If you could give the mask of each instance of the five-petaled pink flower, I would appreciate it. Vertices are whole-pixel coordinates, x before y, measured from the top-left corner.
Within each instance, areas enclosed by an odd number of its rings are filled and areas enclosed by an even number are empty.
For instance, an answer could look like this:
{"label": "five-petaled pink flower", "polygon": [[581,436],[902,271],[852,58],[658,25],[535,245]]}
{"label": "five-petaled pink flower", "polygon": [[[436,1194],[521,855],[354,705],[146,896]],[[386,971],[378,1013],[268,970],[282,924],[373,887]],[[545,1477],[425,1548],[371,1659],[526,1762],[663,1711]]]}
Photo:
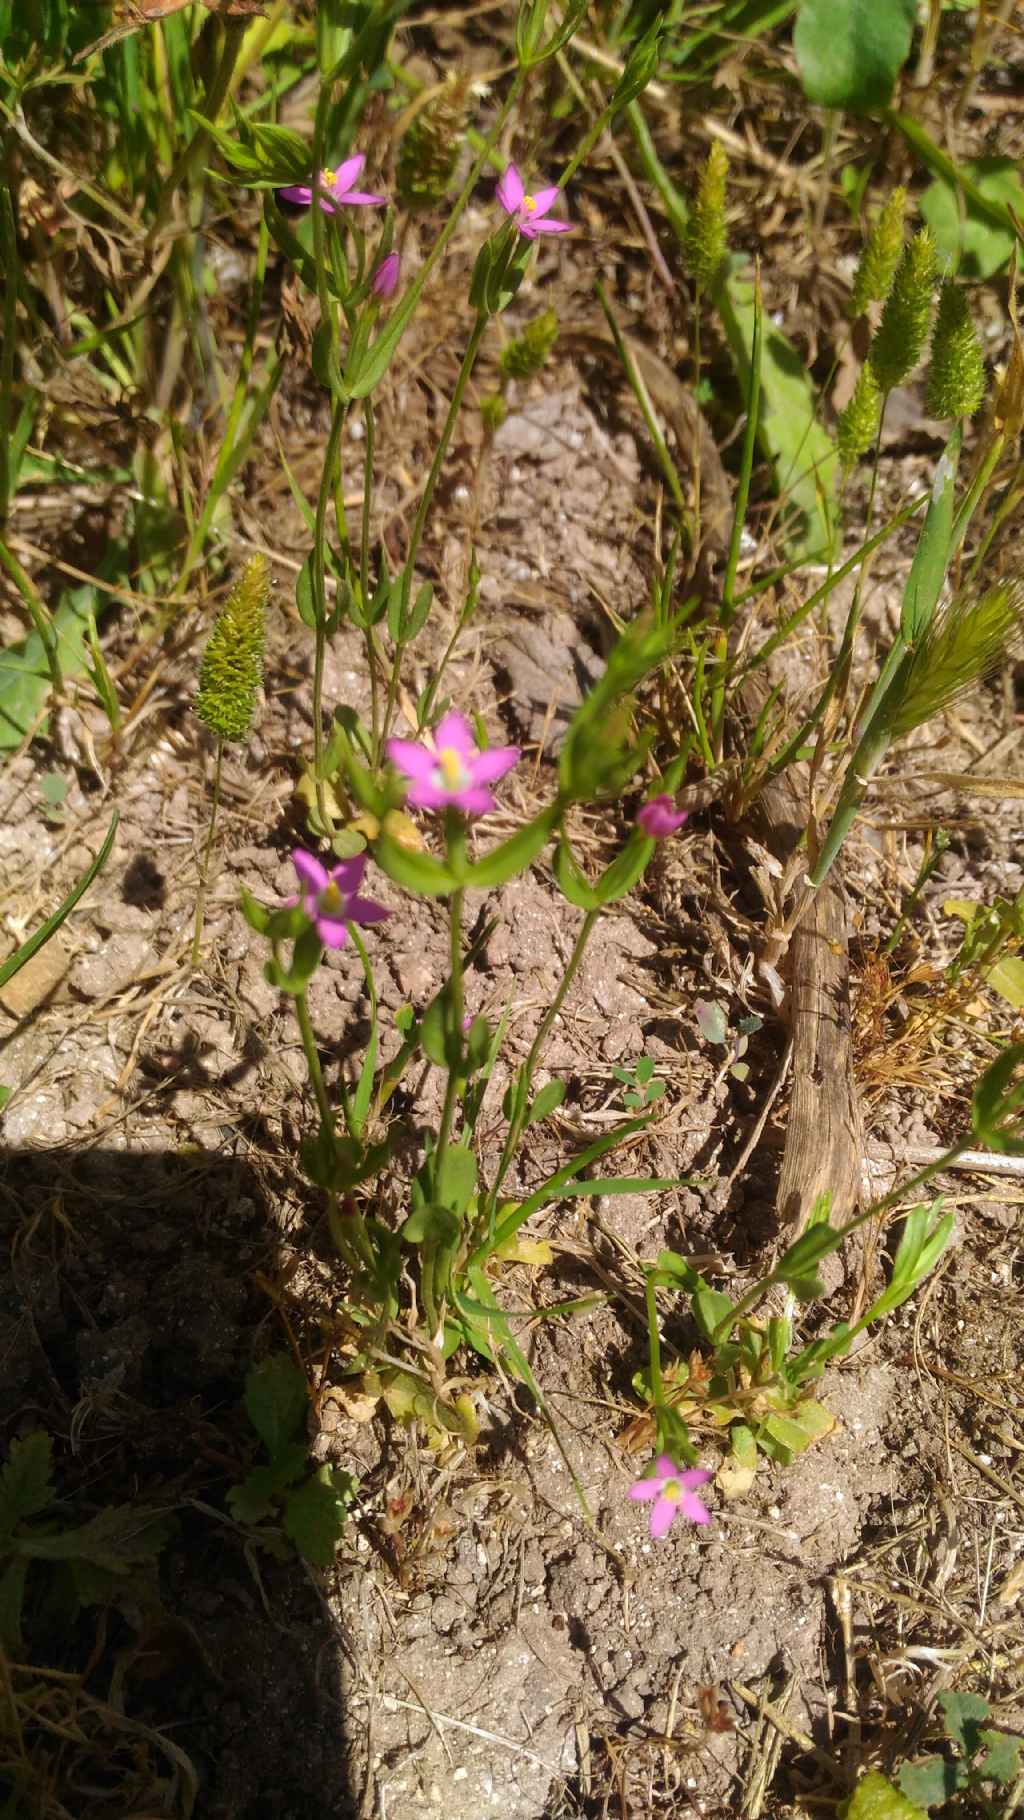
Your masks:
{"label": "five-petaled pink flower", "polygon": [[711,1477],[710,1472],[697,1468],[680,1470],[668,1455],[662,1454],[656,1460],[654,1473],[637,1481],[629,1489],[629,1497],[637,1502],[654,1500],[650,1515],[650,1533],[653,1540],[665,1537],[678,1511],[691,1522],[703,1525],[710,1523],[710,1514],[695,1493],[697,1487],[707,1483]]}
{"label": "five-petaled pink flower", "polygon": [[687,811],[676,811],[672,795],[664,792],[645,802],[637,813],[637,822],[644,834],[653,839],[664,839],[677,831],[687,819]]}
{"label": "five-petaled pink flower", "polygon": [[400,268],[400,255],[396,250],[384,257],[374,272],[371,284],[371,291],[377,298],[388,299],[393,295],[398,283]]}
{"label": "five-petaled pink flower", "polygon": [[499,204],[515,223],[521,234],[532,241],[540,234],[557,234],[572,231],[571,224],[555,219],[547,218],[550,210],[560,193],[558,186],[548,186],[531,193],[526,193],[521,174],[514,163],[510,163],[498,183],[495,193]]}
{"label": "five-petaled pink flower", "polygon": [[302,888],[300,896],[287,901],[292,904],[299,903],[305,913],[313,922],[319,939],[326,947],[337,948],[344,946],[348,939],[347,923],[364,925],[382,922],[390,913],[386,907],[358,894],[367,862],[365,853],[342,861],[328,871],[315,856],[302,849],[295,849],[292,857]]}
{"label": "five-petaled pink flower", "polygon": [[[356,191],[353,187],[361,172],[365,161],[363,154],[355,154],[335,168],[321,169],[319,203],[322,210],[330,214],[335,214],[340,206],[359,205],[380,205],[386,203],[386,198],[375,194]],[[279,199],[304,207],[311,206],[313,195],[312,186],[290,186],[277,191]]]}
{"label": "five-petaled pink flower", "polygon": [[502,778],[517,762],[520,755],[518,747],[478,749],[469,725],[458,712],[448,712],[422,743],[391,737],[386,743],[387,757],[411,782],[407,800],[412,806],[435,809],[451,807],[473,816],[491,812],[495,806],[493,794],[486,786]]}

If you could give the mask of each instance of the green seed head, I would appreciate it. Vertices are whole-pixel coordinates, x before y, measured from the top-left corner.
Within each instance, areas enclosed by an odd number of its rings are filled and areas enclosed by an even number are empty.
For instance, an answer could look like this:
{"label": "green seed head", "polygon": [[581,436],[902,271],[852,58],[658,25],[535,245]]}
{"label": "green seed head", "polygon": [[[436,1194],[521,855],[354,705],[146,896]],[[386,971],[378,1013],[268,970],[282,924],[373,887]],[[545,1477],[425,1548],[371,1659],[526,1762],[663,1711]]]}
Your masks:
{"label": "green seed head", "polygon": [[903,228],[907,197],[905,189],[899,186],[891,194],[872,226],[857,269],[850,304],[851,315],[856,318],[863,314],[871,301],[884,301],[890,291],[903,248]]}
{"label": "green seed head", "polygon": [[466,123],[466,79],[449,74],[444,86],[417,114],[401,140],[396,167],[396,185],[400,201],[408,209],[423,209],[439,205],[445,199],[461,151]]}
{"label": "green seed head", "polygon": [[266,608],[271,576],[266,558],[257,555],[249,560],[218,616],[203,655],[196,710],[210,731],[223,740],[240,740],[248,734],[254,716],[257,694],[262,682]]}
{"label": "green seed head", "polygon": [[931,346],[931,360],[926,397],[927,408],[934,417],[958,419],[971,416],[978,410],[985,396],[986,380],[984,360],[979,340],[971,317],[965,292],[953,280],[945,280],[942,286]]}
{"label": "green seed head", "polygon": [[482,397],[479,404],[480,416],[485,429],[491,435],[496,434],[506,419],[508,406],[501,393],[495,392]]}
{"label": "green seed head", "polygon": [[527,379],[539,373],[546,364],[556,341],[559,331],[558,317],[553,309],[547,309],[530,323],[519,336],[508,342],[501,352],[500,361],[503,372],[511,378]]}
{"label": "green seed head", "polygon": [[702,289],[711,289],[717,281],[727,256],[726,219],[726,182],[729,169],[727,155],[717,139],[712,144],[702,172],[683,238],[684,257],[692,277]]}
{"label": "green seed head", "polygon": [[860,457],[872,447],[878,432],[881,417],[882,393],[873,368],[869,361],[863,367],[849,402],[839,417],[836,438],[841,465],[844,471],[849,471]]}
{"label": "green seed head", "polygon": [[883,311],[881,322],[872,343],[869,357],[882,391],[886,394],[913,372],[921,358],[929,330],[933,292],[937,273],[936,247],[930,231],[926,228],[918,232],[902,253]]}

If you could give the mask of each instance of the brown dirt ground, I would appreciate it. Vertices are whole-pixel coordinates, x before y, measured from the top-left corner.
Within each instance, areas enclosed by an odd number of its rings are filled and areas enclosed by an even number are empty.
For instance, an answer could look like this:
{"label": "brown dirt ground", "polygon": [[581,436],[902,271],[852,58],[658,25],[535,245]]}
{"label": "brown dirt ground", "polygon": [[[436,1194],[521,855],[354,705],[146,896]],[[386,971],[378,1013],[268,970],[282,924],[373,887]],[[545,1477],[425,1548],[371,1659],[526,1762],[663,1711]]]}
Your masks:
{"label": "brown dirt ground", "polygon": [[[559,1820],[569,1815],[785,1812],[801,1793],[836,1795],[808,1740],[844,1765],[862,1734],[884,1763],[943,1684],[983,1686],[1013,1715],[1020,1697],[1024,1327],[1017,1185],[957,1177],[958,1239],[933,1282],[825,1385],[838,1429],[784,1474],[765,1467],[748,1496],[655,1549],[624,1489],[635,1471],[620,1441],[637,1408],[630,1377],[644,1362],[642,1321],[628,1296],[571,1322],[521,1326],[566,1452],[514,1387],[469,1368],[483,1423],[480,1446],[437,1454],[412,1432],[354,1422],[343,1400],[324,1400],[312,1451],[360,1474],[359,1510],[331,1575],[256,1554],[218,1511],[250,1459],[238,1403],[247,1367],[292,1330],[311,1359],[329,1335],[336,1277],[318,1207],[293,1167],[295,1137],[309,1117],[301,1050],[288,1008],[262,979],[263,952],[237,910],[240,884],[269,902],[290,890],[297,766],[310,747],[310,647],[291,600],[306,534],[282,484],[270,430],[234,504],[233,545],[270,551],[277,575],[265,709],[251,749],[229,762],[202,971],[189,971],[188,950],[210,761],[191,715],[200,614],[175,629],[148,709],[119,754],[104,753],[101,720],[87,705],[61,823],[46,817],[38,782],[53,753],[22,753],[0,775],[3,930],[12,946],[84,868],[116,803],[122,818],[115,859],[56,941],[1,997],[0,1077],[16,1089],[4,1115],[1,1415],[8,1436],[44,1424],[57,1438],[61,1481],[91,1508],[129,1496],[173,1502],[178,1528],[163,1561],[162,1601],[177,1623],[142,1669],[128,1644],[156,1621],[138,1608],[109,1616],[128,1665],[120,1694],[128,1713],[166,1727],[196,1768],[203,1820],[288,1820],[301,1814]],[[611,1065],[647,1052],[668,1082],[663,1114],[628,1166],[695,1181],[673,1192],[558,1211],[535,1226],[555,1247],[550,1271],[507,1269],[501,1293],[518,1310],[587,1290],[663,1246],[716,1256],[722,1281],[741,1284],[768,1257],[784,1094],[751,1160],[732,1174],[777,1072],[784,1034],[753,984],[746,922],[760,911],[742,835],[712,811],[695,817],[637,894],[603,923],[545,1058],[570,1094],[522,1164],[528,1182],[619,1104]],[[484,576],[483,609],[449,674],[452,696],[529,749],[486,836],[491,839],[545,794],[561,725],[600,664],[613,615],[627,621],[647,604],[659,488],[624,390],[558,356],[544,383],[520,387],[483,472],[472,413],[454,449],[423,570],[437,580],[439,611],[405,678],[414,694],[447,639],[471,535]],[[882,788],[847,852],[868,1140],[888,1144],[899,1168],[961,1128],[969,1088],[993,1043],[1020,1033],[1002,1003],[988,997],[921,1037],[921,998],[956,945],[943,900],[1021,888],[1021,804]],[[395,554],[454,369],[468,263],[485,221],[470,212],[432,318],[381,400],[381,534]],[[523,1056],[576,926],[542,866],[501,894],[501,921],[468,985],[471,1009],[512,1010],[505,1068]],[[430,998],[444,974],[442,915],[376,880],[394,919],[370,940],[385,1016]],[[915,768],[1013,770],[1020,723],[1011,677],[920,738]],[[311,989],[311,1010],[329,1068],[344,1065],[367,1015],[360,974],[345,953],[330,958]],[[272,422],[302,485],[315,485],[325,425],[322,395],[297,364]],[[765,1017],[746,1083],[725,1080],[693,1024],[701,995]],[[914,874],[931,819],[956,831],[909,946],[887,972],[875,953]],[[671,311],[639,258],[611,257],[588,191],[579,204],[626,309],[677,355]],[[579,254],[541,259],[515,319],[552,300],[566,319],[590,313],[590,272]],[[919,394],[909,392],[903,434],[882,463],[887,499],[931,477]],[[892,625],[907,548],[877,562],[863,626],[865,649]],[[367,706],[361,645],[343,632],[330,652],[327,701]],[[799,260],[777,302],[794,337],[832,332],[808,301],[813,273]],[[131,656],[136,628],[127,613],[106,623],[108,662]],[[430,1076],[402,1111],[412,1130],[435,1108]],[[828,1312],[844,1314],[863,1267],[856,1257]],[[596,850],[611,830],[581,816],[579,838]],[[808,579],[796,577],[774,608],[789,611]],[[358,494],[360,447],[352,442],[350,491]],[[565,1457],[593,1515],[580,1511]]]}

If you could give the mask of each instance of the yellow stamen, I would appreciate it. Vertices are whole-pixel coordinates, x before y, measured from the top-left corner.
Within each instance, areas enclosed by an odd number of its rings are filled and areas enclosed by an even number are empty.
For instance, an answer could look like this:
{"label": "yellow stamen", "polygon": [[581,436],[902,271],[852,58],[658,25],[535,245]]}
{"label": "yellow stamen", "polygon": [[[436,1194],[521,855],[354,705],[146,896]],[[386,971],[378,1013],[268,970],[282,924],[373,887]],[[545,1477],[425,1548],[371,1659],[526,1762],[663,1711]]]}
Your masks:
{"label": "yellow stamen", "polygon": [[673,1479],[665,1482],[662,1491],[661,1496],[665,1499],[673,1503],[679,1500],[681,1493],[681,1487],[678,1481]]}
{"label": "yellow stamen", "polygon": [[522,207],[529,213],[534,212],[537,207],[537,203],[535,199],[532,195],[526,194],[523,198]]}
{"label": "yellow stamen", "polygon": [[340,889],[336,881],[331,880],[320,893],[319,902],[321,910],[334,915],[343,908],[344,900]]}
{"label": "yellow stamen", "polygon": [[461,787],[465,778],[465,770],[461,756],[454,748],[446,747],[438,751],[438,764],[445,787],[452,789]]}
{"label": "yellow stamen", "polygon": [[321,171],[321,188],[333,188],[335,185],[337,172],[333,169],[326,168]]}

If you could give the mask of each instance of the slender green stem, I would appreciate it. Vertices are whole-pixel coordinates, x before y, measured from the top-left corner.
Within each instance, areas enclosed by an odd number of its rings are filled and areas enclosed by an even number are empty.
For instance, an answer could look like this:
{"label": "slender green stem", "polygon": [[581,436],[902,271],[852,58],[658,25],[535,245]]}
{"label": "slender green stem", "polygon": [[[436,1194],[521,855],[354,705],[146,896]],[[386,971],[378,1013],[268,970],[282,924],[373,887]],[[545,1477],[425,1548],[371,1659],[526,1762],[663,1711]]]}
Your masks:
{"label": "slender green stem", "polygon": [[324,744],[322,703],[327,634],[327,617],[325,555],[325,533],[326,515],[332,489],[332,478],[348,407],[347,401],[335,400],[316,507],[311,572],[314,617],[314,665],[312,689],[312,706],[314,753],[314,778],[318,815],[326,827],[328,820],[323,762]]}
{"label": "slender green stem", "polygon": [[[907,1181],[898,1184],[886,1195],[873,1203],[842,1226],[834,1229],[834,1252],[849,1237],[870,1221],[879,1218],[947,1168],[966,1150],[971,1147],[971,1137],[966,1135],[937,1159],[925,1166]],[[755,1284],[735,1305],[715,1330],[712,1339],[716,1346],[725,1340],[738,1320],[746,1316],[779,1280],[777,1273],[772,1273]]]}
{"label": "slender green stem", "polygon": [[521,1105],[510,1123],[493,1184],[486,1202],[486,1216],[489,1226],[493,1225],[499,1194],[526,1124],[528,1109],[529,1086],[550,1032],[581,964],[592,933],[601,912],[599,908],[586,912],[558,990],[542,1020],[518,1078],[527,1082]]}
{"label": "slender green stem", "polygon": [[664,1394],[661,1365],[660,1335],[656,1297],[655,1272],[649,1269],[646,1275],[645,1291],[648,1325],[648,1343],[651,1401],[655,1409],[660,1409],[664,1402]]}
{"label": "slender green stem", "polygon": [[[374,483],[375,422],[372,399],[369,395],[363,402],[363,418],[365,434],[365,450],[360,551],[360,580],[363,615],[367,614],[370,598],[369,558],[371,509]],[[372,628],[367,619],[365,626],[365,640],[371,699],[371,748],[376,752],[380,717],[378,665],[377,651]]]}
{"label": "slender green stem", "polygon": [[[414,522],[402,576],[400,627],[404,628],[409,609],[417,555],[436,487],[462,405],[465,392],[489,318],[485,311],[479,311],[465,351],[448,410]],[[376,749],[378,759],[390,729],[400,681],[401,665],[401,641],[394,655],[388,687],[380,746]]]}
{"label": "slender green stem", "polygon": [[333,1140],[336,1134],[336,1126],[334,1116],[327,1093],[307,1003],[305,990],[294,996],[295,1010],[310,1080],[318,1106],[322,1125]]}
{"label": "slender green stem", "polygon": [[6,526],[12,486],[10,462],[14,370],[20,266],[10,184],[10,157],[5,135],[2,178],[0,185],[0,254],[3,264],[3,341],[0,347],[0,528]]}
{"label": "slender green stem", "polygon": [[[449,906],[449,969],[450,1012],[453,1040],[458,1042],[461,1055],[464,994],[463,986],[462,919],[464,891],[460,889],[452,893]],[[450,1136],[461,1083],[460,1069],[449,1060],[446,1091],[435,1151],[435,1168],[439,1167]],[[447,849],[450,857],[461,857],[465,847],[465,826],[457,811],[448,811],[446,817]]]}
{"label": "slender green stem", "polygon": [[8,548],[6,542],[0,537],[0,562],[10,575],[25,605],[37,635],[42,644],[54,694],[58,698],[63,692],[63,676],[59,650],[59,640],[53,618],[31,580]]}
{"label": "slender green stem", "polygon": [[217,741],[209,823],[201,862],[195,914],[191,960],[192,968],[198,967],[208,887],[210,862],[215,834],[221,791],[224,739],[219,737]]}

